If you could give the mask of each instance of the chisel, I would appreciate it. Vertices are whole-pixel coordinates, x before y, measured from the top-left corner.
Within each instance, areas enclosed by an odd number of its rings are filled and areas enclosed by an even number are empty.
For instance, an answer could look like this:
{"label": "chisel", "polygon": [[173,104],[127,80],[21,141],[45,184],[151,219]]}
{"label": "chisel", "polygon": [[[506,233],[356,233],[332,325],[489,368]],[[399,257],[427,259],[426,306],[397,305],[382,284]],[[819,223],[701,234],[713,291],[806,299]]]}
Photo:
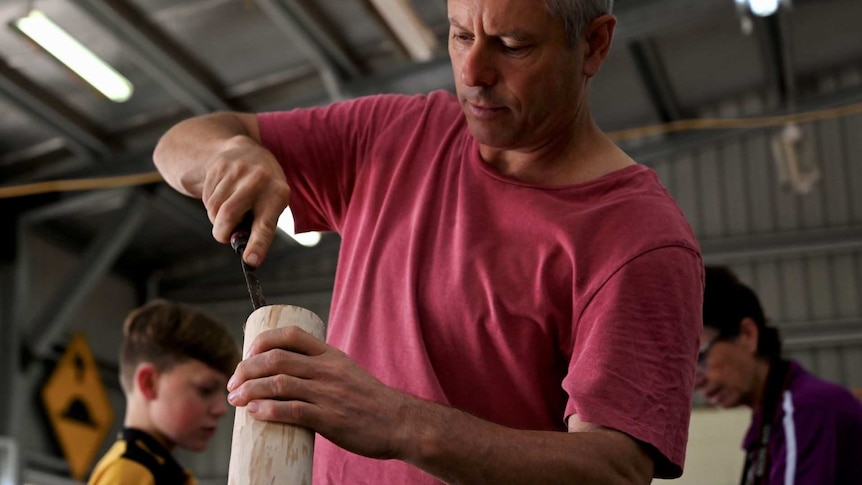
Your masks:
{"label": "chisel", "polygon": [[230,244],[234,251],[240,256],[240,260],[247,287],[253,306],[254,311],[266,305],[258,277],[254,268],[246,264],[242,257],[250,237],[253,217],[249,211],[245,216],[241,222],[236,228],[232,234],[230,240]]}
{"label": "chisel", "polygon": [[[248,414],[245,407],[237,407],[235,414],[228,478],[228,485],[256,485],[265,484],[310,485],[312,478],[312,461],[314,442],[314,434],[311,430],[297,426],[256,420]],[[235,230],[230,241],[232,248],[240,257],[244,276],[253,307],[253,311],[248,318],[244,330],[243,356],[257,335],[266,330],[294,325],[299,327],[320,339],[324,340],[324,325],[318,315],[304,308],[288,305],[266,305],[256,270],[241,259],[251,234],[252,217],[249,213]]]}

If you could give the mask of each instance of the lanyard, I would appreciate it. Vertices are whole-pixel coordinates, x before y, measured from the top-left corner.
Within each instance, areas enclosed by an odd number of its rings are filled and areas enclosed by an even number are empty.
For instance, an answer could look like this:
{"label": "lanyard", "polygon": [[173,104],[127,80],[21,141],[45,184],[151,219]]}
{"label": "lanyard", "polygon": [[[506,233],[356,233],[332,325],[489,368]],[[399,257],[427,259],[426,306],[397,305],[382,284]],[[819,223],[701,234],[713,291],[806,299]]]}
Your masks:
{"label": "lanyard", "polygon": [[762,407],[762,418],[758,438],[751,448],[747,450],[746,459],[741,481],[741,485],[761,485],[766,483],[768,475],[768,445],[778,407],[781,400],[781,396],[786,385],[790,366],[787,360],[776,359],[771,364],[767,380]]}

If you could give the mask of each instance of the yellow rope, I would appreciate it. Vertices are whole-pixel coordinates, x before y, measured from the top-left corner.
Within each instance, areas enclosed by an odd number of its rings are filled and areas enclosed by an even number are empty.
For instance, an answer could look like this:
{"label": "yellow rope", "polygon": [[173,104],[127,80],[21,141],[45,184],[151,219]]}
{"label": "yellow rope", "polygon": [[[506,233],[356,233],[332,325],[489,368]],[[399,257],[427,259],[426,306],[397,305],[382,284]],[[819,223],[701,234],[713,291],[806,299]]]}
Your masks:
{"label": "yellow rope", "polygon": [[[862,103],[809,112],[767,117],[743,118],[712,118],[681,120],[668,123],[608,132],[608,136],[615,141],[653,136],[668,133],[692,130],[758,128],[784,125],[790,123],[800,124],[853,115],[862,113]],[[48,181],[15,186],[0,187],[0,199],[26,196],[51,192],[74,191],[113,188],[156,183],[164,181],[158,171],[124,176]]]}
{"label": "yellow rope", "polygon": [[158,172],[154,171],[146,173],[112,177],[47,181],[16,186],[0,187],[0,199],[26,196],[52,192],[73,191],[113,188],[148,184],[160,182],[164,180]]}
{"label": "yellow rope", "polygon": [[614,141],[645,137],[674,132],[693,130],[750,128],[761,128],[773,126],[781,126],[791,122],[799,124],[852,115],[862,113],[862,103],[809,112],[767,117],[711,119],[694,119],[674,121],[669,123],[615,131],[607,133]]}

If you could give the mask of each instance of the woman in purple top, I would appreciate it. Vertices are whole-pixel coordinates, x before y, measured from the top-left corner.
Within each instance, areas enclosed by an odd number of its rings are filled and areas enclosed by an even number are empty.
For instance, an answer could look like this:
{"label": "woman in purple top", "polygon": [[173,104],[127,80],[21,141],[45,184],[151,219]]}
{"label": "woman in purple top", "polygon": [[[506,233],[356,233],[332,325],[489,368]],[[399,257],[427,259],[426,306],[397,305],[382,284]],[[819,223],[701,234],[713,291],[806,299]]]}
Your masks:
{"label": "woman in purple top", "polygon": [[798,364],[781,358],[781,346],[777,329],[767,326],[761,306],[754,292],[740,282],[734,274],[722,267],[707,267],[703,312],[704,325],[698,362],[697,388],[712,405],[727,408],[743,405],[752,408],[752,420],[743,444],[746,457],[741,483],[745,485],[776,484],[793,485],[862,484],[862,404],[846,389],[813,376]]}

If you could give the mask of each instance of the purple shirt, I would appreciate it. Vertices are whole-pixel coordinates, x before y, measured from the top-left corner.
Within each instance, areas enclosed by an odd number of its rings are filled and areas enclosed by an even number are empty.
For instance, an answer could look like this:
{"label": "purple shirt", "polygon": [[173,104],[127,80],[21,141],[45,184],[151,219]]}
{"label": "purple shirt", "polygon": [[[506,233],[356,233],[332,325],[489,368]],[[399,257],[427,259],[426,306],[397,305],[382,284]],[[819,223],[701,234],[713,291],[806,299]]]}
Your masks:
{"label": "purple shirt", "polygon": [[[767,485],[789,485],[862,484],[862,403],[843,387],[820,379],[806,371],[797,362],[791,362],[787,387],[783,391],[775,417],[768,448],[769,471]],[[757,409],[753,414],[752,421],[743,443],[744,450],[754,449],[760,430],[763,409]]]}

